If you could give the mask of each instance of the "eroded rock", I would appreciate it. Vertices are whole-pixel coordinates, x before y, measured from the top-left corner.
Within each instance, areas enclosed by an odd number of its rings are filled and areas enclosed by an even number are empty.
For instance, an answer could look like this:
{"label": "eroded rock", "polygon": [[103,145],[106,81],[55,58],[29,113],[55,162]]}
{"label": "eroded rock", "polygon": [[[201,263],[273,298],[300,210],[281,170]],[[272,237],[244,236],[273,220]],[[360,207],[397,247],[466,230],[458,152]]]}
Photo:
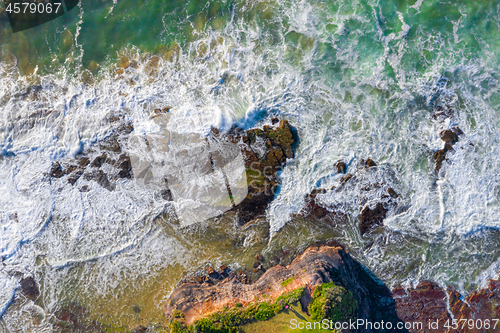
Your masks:
{"label": "eroded rock", "polygon": [[[189,325],[202,318],[236,305],[245,306],[257,299],[263,299],[265,294],[266,301],[272,301],[284,293],[304,287],[310,295],[319,284],[332,282],[352,293],[357,303],[356,314],[357,318],[362,318],[374,321],[392,321],[394,325],[398,321],[395,310],[395,303],[391,296],[390,291],[381,282],[376,280],[341,247],[322,246],[312,246],[299,256],[289,265],[285,267],[278,265],[267,270],[258,280],[251,284],[244,284],[237,278],[227,279],[215,285],[204,285],[189,283],[184,284],[173,291],[166,303],[165,314],[167,318],[173,318],[175,314],[182,313],[185,324]],[[375,332],[372,330],[363,330],[363,332]]]}

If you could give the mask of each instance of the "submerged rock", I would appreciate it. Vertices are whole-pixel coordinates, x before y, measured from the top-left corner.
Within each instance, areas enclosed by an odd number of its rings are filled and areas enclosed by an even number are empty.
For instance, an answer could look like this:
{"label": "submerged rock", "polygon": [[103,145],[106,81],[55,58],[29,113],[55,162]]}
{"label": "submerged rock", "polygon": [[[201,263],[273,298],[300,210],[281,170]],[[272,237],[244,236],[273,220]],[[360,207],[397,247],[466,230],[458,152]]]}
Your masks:
{"label": "submerged rock", "polygon": [[25,278],[24,278],[20,281],[21,291],[23,295],[32,300],[36,300],[40,296],[40,292],[37,284],[34,278],[30,276]]}

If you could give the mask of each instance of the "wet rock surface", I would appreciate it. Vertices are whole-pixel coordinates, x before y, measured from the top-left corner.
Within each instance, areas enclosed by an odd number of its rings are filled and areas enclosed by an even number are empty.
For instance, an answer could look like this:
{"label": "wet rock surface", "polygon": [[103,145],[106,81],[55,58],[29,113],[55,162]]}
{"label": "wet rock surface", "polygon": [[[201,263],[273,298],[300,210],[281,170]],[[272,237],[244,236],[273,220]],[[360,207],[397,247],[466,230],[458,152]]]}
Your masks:
{"label": "wet rock surface", "polygon": [[[286,158],[293,158],[294,154],[293,148],[295,141],[290,124],[285,120],[280,120],[273,118],[270,125],[245,131],[235,128],[225,134],[214,128],[207,139],[208,142],[225,140],[239,146],[244,159],[249,192],[242,202],[236,203],[232,210],[237,213],[240,224],[244,224],[264,215],[268,204],[273,199],[280,184],[278,173],[286,162]],[[85,150],[72,159],[58,161],[54,162],[47,174],[53,179],[63,179],[73,186],[80,186],[80,191],[87,192],[90,187],[86,184],[80,184],[81,178],[87,182],[94,182],[109,191],[115,191],[117,182],[121,179],[130,179],[134,177],[132,168],[131,159],[124,146],[128,139],[130,133],[134,130],[131,124],[121,122],[121,117],[111,121],[117,124],[111,135],[94,146]],[[166,201],[173,201],[173,196],[166,182],[165,187],[158,195]],[[155,110],[155,114],[168,113],[168,108]]]}
{"label": "wet rock surface", "polygon": [[229,138],[234,142],[238,143],[243,154],[245,165],[247,171],[248,193],[244,200],[236,206],[233,210],[237,212],[240,224],[244,224],[259,217],[264,215],[269,202],[273,199],[280,185],[280,181],[278,173],[286,162],[286,158],[294,158],[294,153],[293,149],[295,141],[291,127],[287,120],[280,120],[279,124],[275,118],[272,126],[265,125],[262,130],[258,128],[249,130],[242,132],[233,132],[228,134]]}
{"label": "wet rock surface", "polygon": [[453,127],[453,128],[441,131],[440,136],[441,140],[445,142],[444,148],[439,150],[435,152],[433,156],[435,160],[435,167],[437,172],[439,172],[443,166],[443,164],[446,160],[447,153],[454,151],[453,147],[459,140],[459,135],[464,135],[461,129],[457,127]]}
{"label": "wet rock surface", "polygon": [[[447,155],[453,152],[455,144],[459,142],[460,138],[464,133],[460,128],[455,126],[456,127],[450,127],[446,129],[441,128],[439,135],[441,140],[444,141],[444,147],[436,151],[433,155],[435,162],[435,169],[438,174],[443,167],[447,159]],[[435,113],[432,116],[433,119],[443,124],[445,121],[449,121],[453,118],[455,113],[452,107],[446,105],[442,106],[438,106]]]}
{"label": "wet rock surface", "polygon": [[[93,181],[102,187],[112,192],[116,187],[116,181],[125,178],[132,178],[132,168],[130,158],[126,152],[124,152],[122,146],[130,133],[133,131],[133,127],[127,123],[117,125],[110,136],[97,144],[96,147],[92,147],[80,153],[73,159],[54,162],[49,173],[49,177],[58,179],[61,178],[66,179],[69,184],[73,186],[77,185],[81,177],[87,181]],[[88,189],[88,185],[84,185],[80,188],[83,193]]]}
{"label": "wet rock surface", "polygon": [[[340,221],[346,220],[346,207],[342,207],[338,205],[330,205],[319,199],[320,195],[331,196],[342,196],[342,192],[352,187],[358,187],[359,207],[360,214],[359,219],[359,230],[362,235],[382,225],[390,211],[398,207],[398,195],[395,190],[386,183],[372,181],[374,178],[368,181],[366,179],[366,173],[371,173],[377,170],[378,166],[372,159],[361,159],[358,164],[355,173],[349,173],[339,179],[338,185],[328,189],[314,189],[311,193],[306,196],[304,207],[297,216],[308,218],[313,218],[323,220],[331,224]],[[344,162],[336,162],[337,173],[341,173],[346,170],[346,166]],[[347,208],[354,208],[355,204],[350,202]],[[338,167],[342,163],[342,168]]]}
{"label": "wet rock surface", "polygon": [[21,280],[20,283],[20,288],[23,295],[32,300],[37,300],[40,295],[40,292],[37,284],[34,278],[30,276],[31,277],[26,277]]}
{"label": "wet rock surface", "polygon": [[[498,332],[500,328],[495,324],[494,319],[498,319],[500,315],[500,280],[491,280],[486,288],[473,291],[466,297],[451,288],[444,289],[432,281],[422,281],[416,287],[405,289],[399,286],[392,290],[392,294],[396,302],[396,307],[399,318],[408,323],[421,322],[425,324],[422,329],[413,328],[408,331],[412,333],[423,332],[464,333],[469,332],[473,333]],[[429,322],[438,323],[435,328],[425,325]],[[453,320],[457,320],[457,325],[453,325]]]}

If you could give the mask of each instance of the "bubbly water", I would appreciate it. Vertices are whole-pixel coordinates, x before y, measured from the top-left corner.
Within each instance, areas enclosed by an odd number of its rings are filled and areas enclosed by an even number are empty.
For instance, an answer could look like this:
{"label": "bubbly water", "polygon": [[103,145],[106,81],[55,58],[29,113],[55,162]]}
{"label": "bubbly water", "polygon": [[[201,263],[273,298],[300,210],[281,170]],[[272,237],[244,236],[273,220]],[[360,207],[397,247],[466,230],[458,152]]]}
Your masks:
{"label": "bubbly water", "polygon": [[[121,0],[104,2],[88,1],[58,20],[24,32],[11,34],[3,12],[0,18],[0,330],[50,331],[50,316],[62,302],[75,299],[111,316],[128,311],[130,294],[151,290],[157,293],[137,295],[135,302],[154,305],[150,313],[160,319],[165,299],[183,274],[207,262],[229,261],[240,266],[259,232],[234,226],[220,232],[245,239],[239,250],[216,250],[206,244],[226,241],[224,237],[204,232],[205,224],[184,228],[175,221],[173,207],[157,196],[157,190],[134,179],[118,180],[114,192],[88,181],[89,192],[83,192],[63,179],[51,179],[48,175],[53,161],[67,161],[111,134],[110,116],[119,115],[133,124],[135,135],[161,135],[162,129],[150,118],[154,109],[171,107],[170,129],[185,135],[206,136],[212,125],[226,131],[234,124],[245,129],[269,123],[274,115],[286,119],[295,127],[300,140],[295,155],[280,172],[282,186],[267,211],[268,233],[264,253],[283,243],[305,246],[332,233],[353,255],[391,286],[427,278],[467,291],[495,276],[499,268],[500,187],[499,102],[500,4],[494,1],[344,1],[294,0],[202,1]],[[319,196],[322,201],[349,214],[348,224],[327,228],[311,223],[301,233],[286,232],[302,220],[292,217],[304,206],[304,197],[315,188],[338,186],[340,179],[333,164],[344,159],[351,173],[357,172],[357,183]],[[384,222],[386,230],[362,236],[357,229],[361,200],[375,200],[377,193],[360,198],[360,187],[373,182],[383,182],[399,193],[398,206]],[[437,177],[432,154],[445,145],[439,137],[440,130],[456,126],[464,132]],[[21,276],[35,275],[41,284],[41,300],[37,304],[14,295]],[[372,158],[380,167],[375,170],[355,171],[359,159]],[[454,111],[450,118],[435,120],[432,116],[440,106]],[[116,67],[124,57],[132,64],[122,71]],[[135,324],[147,319],[132,317]]]}

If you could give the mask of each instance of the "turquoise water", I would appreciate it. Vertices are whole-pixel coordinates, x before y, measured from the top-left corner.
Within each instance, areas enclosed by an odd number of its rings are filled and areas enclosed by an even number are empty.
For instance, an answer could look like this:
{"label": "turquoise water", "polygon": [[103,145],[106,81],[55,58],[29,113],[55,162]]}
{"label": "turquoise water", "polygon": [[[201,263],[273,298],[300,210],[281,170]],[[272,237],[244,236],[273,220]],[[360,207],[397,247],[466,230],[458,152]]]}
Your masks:
{"label": "turquoise water", "polygon": [[[500,3],[492,1],[220,1],[86,1],[60,19],[13,35],[5,19],[5,12],[0,14],[0,189],[4,194],[0,200],[0,255],[5,258],[0,274],[0,329],[20,326],[23,305],[32,312],[53,313],[62,301],[75,298],[97,312],[124,323],[160,320],[165,298],[185,272],[199,268],[207,262],[229,262],[236,267],[250,265],[255,251],[271,252],[282,247],[298,248],[320,239],[334,237],[347,246],[353,255],[390,285],[431,279],[467,292],[495,276],[499,269],[498,235],[500,210],[499,109]],[[213,125],[227,130],[233,123],[245,128],[263,125],[276,115],[287,119],[297,129],[300,140],[295,156],[281,172],[282,186],[274,202],[268,207],[266,223],[246,229],[220,227],[209,222],[189,229],[176,228],[168,217],[157,218],[163,208],[150,189],[140,187],[133,180],[121,182],[113,193],[97,186],[85,195],[66,183],[49,183],[44,175],[54,161],[68,159],[108,135],[112,127],[104,120],[118,113],[132,122],[139,133],[155,132],[149,111],[171,105],[174,125],[183,133],[204,133]],[[331,227],[293,217],[303,206],[304,196],[317,187],[338,186],[333,163],[342,158],[348,165],[348,172],[355,172],[357,161],[371,157],[381,167],[375,172],[358,173],[359,183],[321,199],[350,217],[347,223]],[[361,187],[371,182],[384,182],[399,192],[398,209],[391,211],[383,229],[361,237],[358,230],[360,200],[376,200],[375,193],[362,198]],[[44,283],[43,302],[8,307],[18,283],[13,273],[33,274]],[[457,125],[465,133],[437,177],[432,154],[443,146],[438,132]],[[29,131],[18,124],[39,109],[56,110]],[[441,122],[431,117],[439,105],[452,107],[454,116]],[[128,310],[136,301],[145,309],[140,319]],[[43,87],[24,95],[31,85]],[[50,325],[48,319],[32,325]]]}

